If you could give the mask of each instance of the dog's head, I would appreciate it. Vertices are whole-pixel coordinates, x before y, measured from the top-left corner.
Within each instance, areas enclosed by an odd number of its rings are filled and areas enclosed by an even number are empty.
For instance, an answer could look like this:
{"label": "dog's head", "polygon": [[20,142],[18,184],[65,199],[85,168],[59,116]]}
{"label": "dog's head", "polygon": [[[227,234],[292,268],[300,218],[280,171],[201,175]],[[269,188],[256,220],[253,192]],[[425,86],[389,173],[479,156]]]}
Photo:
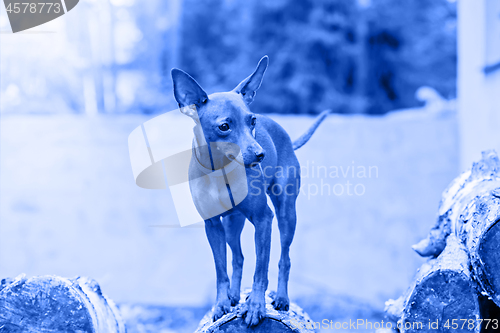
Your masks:
{"label": "dog's head", "polygon": [[268,57],[264,56],[260,61],[255,71],[243,81],[232,91],[212,94],[208,96],[198,83],[189,75],[180,69],[172,69],[172,75],[175,99],[178,103],[182,113],[192,118],[197,125],[201,126],[206,142],[215,147],[224,156],[230,160],[234,160],[247,167],[262,161],[265,156],[265,151],[255,139],[255,128],[258,124],[256,115],[251,112],[248,107],[254,99],[256,92],[260,86],[268,64]]}

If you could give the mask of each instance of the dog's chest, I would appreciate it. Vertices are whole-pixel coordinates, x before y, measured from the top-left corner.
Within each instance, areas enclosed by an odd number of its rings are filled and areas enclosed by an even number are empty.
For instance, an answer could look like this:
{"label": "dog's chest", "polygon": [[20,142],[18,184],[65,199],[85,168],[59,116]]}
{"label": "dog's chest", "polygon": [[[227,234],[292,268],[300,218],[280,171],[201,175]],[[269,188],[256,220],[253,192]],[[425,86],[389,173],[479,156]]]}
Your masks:
{"label": "dog's chest", "polygon": [[203,171],[191,164],[189,181],[190,189],[193,201],[201,217],[205,220],[222,214],[230,210],[244,200],[248,193],[248,188],[245,168],[235,162],[222,169],[211,172]]}

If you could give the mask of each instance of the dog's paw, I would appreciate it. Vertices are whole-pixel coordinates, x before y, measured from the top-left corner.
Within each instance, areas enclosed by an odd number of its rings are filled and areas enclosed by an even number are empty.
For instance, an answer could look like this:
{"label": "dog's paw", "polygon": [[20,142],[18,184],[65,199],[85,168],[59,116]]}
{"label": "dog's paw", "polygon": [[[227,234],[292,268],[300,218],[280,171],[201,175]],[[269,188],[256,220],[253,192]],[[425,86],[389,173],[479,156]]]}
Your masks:
{"label": "dog's paw", "polygon": [[229,298],[231,302],[231,306],[235,306],[239,303],[240,299],[240,292],[238,291],[234,291],[230,290],[229,293]]}
{"label": "dog's paw", "polygon": [[213,314],[213,320],[214,322],[221,318],[223,316],[230,311],[231,303],[229,299],[227,299],[223,301],[218,301],[214,307]]}
{"label": "dog's paw", "polygon": [[277,296],[272,303],[273,306],[275,310],[282,311],[288,311],[289,309],[289,301],[288,297],[284,296]]}
{"label": "dog's paw", "polygon": [[245,305],[243,316],[248,327],[255,326],[262,320],[265,315],[265,301],[263,296],[258,299],[256,299],[250,294]]}

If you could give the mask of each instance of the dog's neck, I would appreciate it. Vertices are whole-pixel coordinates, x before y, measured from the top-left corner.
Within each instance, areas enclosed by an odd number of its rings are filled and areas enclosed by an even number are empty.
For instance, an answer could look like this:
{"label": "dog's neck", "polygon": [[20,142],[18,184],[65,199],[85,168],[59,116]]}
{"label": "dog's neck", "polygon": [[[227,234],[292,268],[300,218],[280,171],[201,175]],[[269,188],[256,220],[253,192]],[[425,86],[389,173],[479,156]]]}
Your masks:
{"label": "dog's neck", "polygon": [[200,124],[196,124],[193,130],[194,135],[193,146],[194,153],[197,161],[202,167],[208,170],[216,170],[221,168],[224,164],[224,155],[217,151],[216,145],[213,144],[209,146],[207,143]]}

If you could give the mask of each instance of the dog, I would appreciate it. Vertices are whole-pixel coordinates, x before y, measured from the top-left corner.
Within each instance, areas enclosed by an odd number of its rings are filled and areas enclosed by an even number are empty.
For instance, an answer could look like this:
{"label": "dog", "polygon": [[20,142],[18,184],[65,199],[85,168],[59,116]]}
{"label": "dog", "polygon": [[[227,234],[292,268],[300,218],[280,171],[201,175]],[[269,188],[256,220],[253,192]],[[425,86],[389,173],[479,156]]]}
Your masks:
{"label": "dog", "polygon": [[[306,133],[293,143],[287,133],[279,124],[267,117],[251,112],[249,106],[255,98],[256,92],[260,87],[269,62],[268,57],[264,56],[260,61],[255,71],[231,91],[208,95],[190,75],[179,69],[174,68],[171,72],[174,90],[174,96],[182,113],[192,118],[196,125],[194,131],[194,147],[192,161],[189,170],[190,180],[198,177],[195,163],[208,170],[216,170],[229,161],[244,166],[246,189],[252,189],[236,205],[213,217],[205,218],[205,231],[215,260],[217,290],[216,303],[213,309],[214,322],[230,311],[231,307],[239,303],[243,263],[244,258],[241,250],[240,237],[245,221],[250,221],[255,228],[256,266],[252,290],[247,299],[242,313],[248,326],[256,326],[265,314],[265,293],[268,287],[268,270],[270,255],[272,221],[274,214],[268,204],[267,196],[269,196],[276,212],[281,242],[281,256],[279,262],[278,288],[272,304],[276,310],[285,311],[289,310],[288,283],[291,264],[289,254],[296,227],[296,201],[300,187],[300,164],[294,152],[308,141],[330,110],[321,113]],[[227,272],[226,241],[232,252],[233,275],[230,282]],[[204,189],[191,187],[191,195],[203,200],[204,196],[218,196],[217,192],[204,193]],[[271,191],[278,186],[282,191]]]}

